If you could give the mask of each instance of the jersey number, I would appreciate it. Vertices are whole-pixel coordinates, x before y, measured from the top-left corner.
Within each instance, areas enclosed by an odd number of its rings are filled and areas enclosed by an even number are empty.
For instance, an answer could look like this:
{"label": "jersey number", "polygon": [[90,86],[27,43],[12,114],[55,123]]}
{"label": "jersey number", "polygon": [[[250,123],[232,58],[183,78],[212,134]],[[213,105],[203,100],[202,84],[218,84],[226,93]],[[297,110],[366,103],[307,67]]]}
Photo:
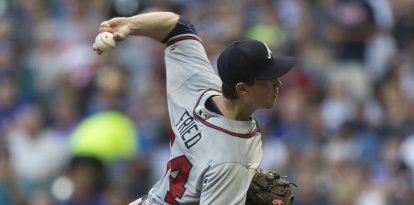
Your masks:
{"label": "jersey number", "polygon": [[181,198],[186,190],[184,186],[188,179],[190,171],[192,167],[192,165],[185,156],[179,156],[169,161],[167,167],[167,171],[171,169],[170,175],[169,178],[169,186],[170,190],[167,193],[164,200],[165,201],[170,204],[174,205],[178,205],[178,203],[175,198],[177,198],[175,197]]}

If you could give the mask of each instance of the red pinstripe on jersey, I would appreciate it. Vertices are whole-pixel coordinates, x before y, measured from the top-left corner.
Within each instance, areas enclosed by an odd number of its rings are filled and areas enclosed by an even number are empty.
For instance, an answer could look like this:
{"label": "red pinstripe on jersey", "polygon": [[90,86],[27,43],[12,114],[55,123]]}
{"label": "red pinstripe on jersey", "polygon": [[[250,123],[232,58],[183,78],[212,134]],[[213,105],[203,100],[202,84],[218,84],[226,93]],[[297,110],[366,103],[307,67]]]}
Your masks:
{"label": "red pinstripe on jersey", "polygon": [[185,40],[191,39],[192,40],[196,40],[200,42],[201,42],[200,38],[195,35],[180,35],[182,36],[178,36],[175,38],[170,39],[166,44],[167,47],[175,43],[180,41]]}

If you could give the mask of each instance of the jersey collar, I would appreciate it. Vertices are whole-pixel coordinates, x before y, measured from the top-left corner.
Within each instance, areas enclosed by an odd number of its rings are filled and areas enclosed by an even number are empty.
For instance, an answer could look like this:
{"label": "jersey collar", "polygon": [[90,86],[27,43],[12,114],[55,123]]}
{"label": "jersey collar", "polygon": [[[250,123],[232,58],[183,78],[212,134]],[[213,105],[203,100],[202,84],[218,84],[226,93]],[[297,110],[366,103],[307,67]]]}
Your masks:
{"label": "jersey collar", "polygon": [[[255,118],[252,115],[251,121],[239,121],[228,119],[223,116],[216,113],[211,112],[205,109],[204,103],[210,96],[215,95],[221,95],[221,92],[213,89],[206,89],[200,96],[193,110],[193,116],[205,125],[209,127],[220,131],[233,136],[243,138],[248,138],[252,137],[258,133],[259,131]],[[219,120],[223,121],[223,119],[227,123],[232,125],[232,127],[238,127],[237,131],[233,130],[227,129],[214,123],[215,119],[209,120],[207,116],[212,116]]]}

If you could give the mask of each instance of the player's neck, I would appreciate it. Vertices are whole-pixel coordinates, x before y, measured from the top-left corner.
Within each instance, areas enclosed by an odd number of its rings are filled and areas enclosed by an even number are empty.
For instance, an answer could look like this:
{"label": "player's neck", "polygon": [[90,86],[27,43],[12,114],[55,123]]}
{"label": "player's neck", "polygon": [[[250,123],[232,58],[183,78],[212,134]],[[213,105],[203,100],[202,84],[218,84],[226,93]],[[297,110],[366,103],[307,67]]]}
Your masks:
{"label": "player's neck", "polygon": [[214,102],[220,111],[226,118],[234,120],[242,121],[246,121],[250,120],[250,118],[254,110],[242,103],[238,100],[229,100],[225,98],[222,96],[214,96],[213,99]]}

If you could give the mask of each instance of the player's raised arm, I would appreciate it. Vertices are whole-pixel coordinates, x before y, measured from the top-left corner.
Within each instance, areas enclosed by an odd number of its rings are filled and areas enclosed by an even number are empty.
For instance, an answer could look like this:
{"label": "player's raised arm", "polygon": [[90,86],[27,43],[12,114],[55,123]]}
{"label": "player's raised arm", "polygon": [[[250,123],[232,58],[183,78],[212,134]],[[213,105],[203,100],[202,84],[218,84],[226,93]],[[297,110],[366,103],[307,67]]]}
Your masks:
{"label": "player's raised arm", "polygon": [[[146,36],[156,40],[161,41],[172,31],[176,24],[179,18],[177,14],[170,12],[153,12],[149,13],[141,14],[129,17],[118,17],[105,21],[100,24],[99,33],[108,32],[112,33],[115,40],[118,41],[122,41],[126,39],[129,35]],[[99,54],[103,53],[98,48],[95,42],[92,48]]]}

